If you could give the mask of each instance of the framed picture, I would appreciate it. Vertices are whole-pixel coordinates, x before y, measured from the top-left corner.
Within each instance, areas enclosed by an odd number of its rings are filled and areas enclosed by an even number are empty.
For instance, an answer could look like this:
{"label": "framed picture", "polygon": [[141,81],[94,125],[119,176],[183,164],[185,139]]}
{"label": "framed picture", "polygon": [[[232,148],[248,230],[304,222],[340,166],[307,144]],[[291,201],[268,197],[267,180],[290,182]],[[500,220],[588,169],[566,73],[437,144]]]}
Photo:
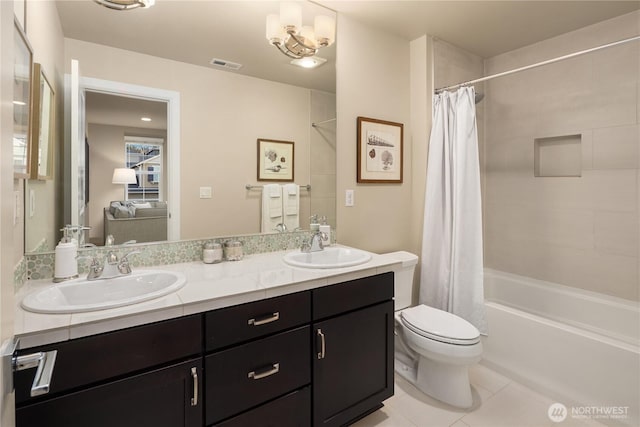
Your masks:
{"label": "framed picture", "polygon": [[364,117],[357,117],[357,183],[403,183],[403,124]]}
{"label": "framed picture", "polygon": [[13,88],[13,166],[15,178],[29,178],[30,174],[31,136],[31,120],[32,84],[33,52],[23,31],[17,19],[14,19],[14,65]]}
{"label": "framed picture", "polygon": [[291,182],[294,180],[294,142],[263,139],[257,139],[257,181],[268,181]]}

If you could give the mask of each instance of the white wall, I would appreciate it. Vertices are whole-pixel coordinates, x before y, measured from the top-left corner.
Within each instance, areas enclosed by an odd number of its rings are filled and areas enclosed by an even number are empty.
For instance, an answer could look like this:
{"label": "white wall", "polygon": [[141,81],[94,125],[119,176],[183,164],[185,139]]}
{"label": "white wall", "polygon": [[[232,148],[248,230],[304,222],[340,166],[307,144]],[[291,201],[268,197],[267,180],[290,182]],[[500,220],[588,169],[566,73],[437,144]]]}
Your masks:
{"label": "white wall", "polygon": [[[54,165],[60,165],[59,161],[63,136],[63,109],[64,93],[63,84],[64,74],[63,35],[56,9],[54,2],[29,2],[27,9],[27,36],[34,50],[34,62],[40,63],[55,93],[55,104]],[[50,250],[55,246],[58,234],[57,230],[61,225],[61,212],[51,209],[57,196],[61,190],[61,167],[54,167],[52,180],[27,180],[27,192],[24,198],[24,218],[27,238],[24,244],[16,245],[16,259],[21,258],[24,251],[34,250],[44,238]],[[34,216],[29,216],[31,200],[29,194],[32,190],[34,194]],[[24,229],[17,233],[16,238],[22,243]]]}
{"label": "white wall", "polygon": [[[412,136],[410,122],[410,86],[409,82],[410,56],[409,42],[395,36],[381,33],[376,29],[362,24],[341,14],[338,18],[337,73],[337,234],[338,242],[379,253],[410,248],[412,230],[410,226],[412,187]],[[362,116],[400,123],[404,123],[404,184],[357,184],[356,155],[357,116]],[[355,189],[355,207],[344,207],[345,189]]]}

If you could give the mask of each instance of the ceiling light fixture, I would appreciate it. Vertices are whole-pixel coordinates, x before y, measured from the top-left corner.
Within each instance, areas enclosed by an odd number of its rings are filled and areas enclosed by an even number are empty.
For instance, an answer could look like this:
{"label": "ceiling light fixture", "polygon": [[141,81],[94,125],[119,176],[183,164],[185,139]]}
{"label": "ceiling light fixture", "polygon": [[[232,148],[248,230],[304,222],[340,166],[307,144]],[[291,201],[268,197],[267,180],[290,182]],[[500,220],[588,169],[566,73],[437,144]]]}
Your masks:
{"label": "ceiling light fixture", "polygon": [[151,122],[152,120],[151,118],[147,117],[141,117],[141,121],[147,122]]}
{"label": "ceiling light fixture", "polygon": [[298,59],[294,59],[289,62],[292,64],[304,68],[310,69],[318,67],[324,64],[327,60],[323,58],[315,56],[310,57],[306,57]]}
{"label": "ceiling light fixture", "polygon": [[266,21],[266,37],[270,44],[278,48],[282,53],[291,58],[298,59],[315,55],[320,48],[332,45],[335,40],[335,20],[332,16],[321,15],[315,16],[314,27],[308,26],[302,26],[302,11],[299,2],[281,2],[280,7],[280,15],[274,14],[268,15]]}
{"label": "ceiling light fixture", "polygon": [[140,7],[145,8],[149,8],[155,4],[155,0],[94,0],[94,2],[110,9],[117,10],[128,10],[138,8]]}

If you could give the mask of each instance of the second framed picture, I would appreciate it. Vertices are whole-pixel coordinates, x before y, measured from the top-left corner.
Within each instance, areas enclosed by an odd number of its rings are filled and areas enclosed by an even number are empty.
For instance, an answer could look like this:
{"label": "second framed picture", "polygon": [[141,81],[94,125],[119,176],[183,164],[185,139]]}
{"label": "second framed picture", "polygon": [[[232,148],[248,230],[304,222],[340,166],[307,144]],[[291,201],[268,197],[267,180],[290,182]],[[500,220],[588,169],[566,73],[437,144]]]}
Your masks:
{"label": "second framed picture", "polygon": [[257,181],[293,182],[294,178],[294,142],[265,139],[257,139]]}
{"label": "second framed picture", "polygon": [[357,117],[357,183],[403,183],[403,124],[364,117]]}

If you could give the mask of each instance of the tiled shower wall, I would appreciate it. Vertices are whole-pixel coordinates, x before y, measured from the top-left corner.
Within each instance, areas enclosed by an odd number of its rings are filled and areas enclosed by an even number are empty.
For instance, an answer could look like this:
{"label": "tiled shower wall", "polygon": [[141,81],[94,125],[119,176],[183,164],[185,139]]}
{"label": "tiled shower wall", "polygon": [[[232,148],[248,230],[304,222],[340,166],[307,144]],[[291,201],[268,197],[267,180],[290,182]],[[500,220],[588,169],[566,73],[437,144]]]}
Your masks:
{"label": "tiled shower wall", "polygon": [[[561,62],[486,82],[485,114],[484,189],[485,266],[491,268],[631,300],[639,301],[640,189],[640,42],[636,41]],[[492,74],[640,34],[640,12],[635,12],[485,60],[485,75]],[[579,149],[571,160],[563,157],[563,150],[548,152],[538,160],[547,162],[552,170],[580,167],[579,176],[534,176],[535,151],[534,140],[552,141],[578,135]]]}

